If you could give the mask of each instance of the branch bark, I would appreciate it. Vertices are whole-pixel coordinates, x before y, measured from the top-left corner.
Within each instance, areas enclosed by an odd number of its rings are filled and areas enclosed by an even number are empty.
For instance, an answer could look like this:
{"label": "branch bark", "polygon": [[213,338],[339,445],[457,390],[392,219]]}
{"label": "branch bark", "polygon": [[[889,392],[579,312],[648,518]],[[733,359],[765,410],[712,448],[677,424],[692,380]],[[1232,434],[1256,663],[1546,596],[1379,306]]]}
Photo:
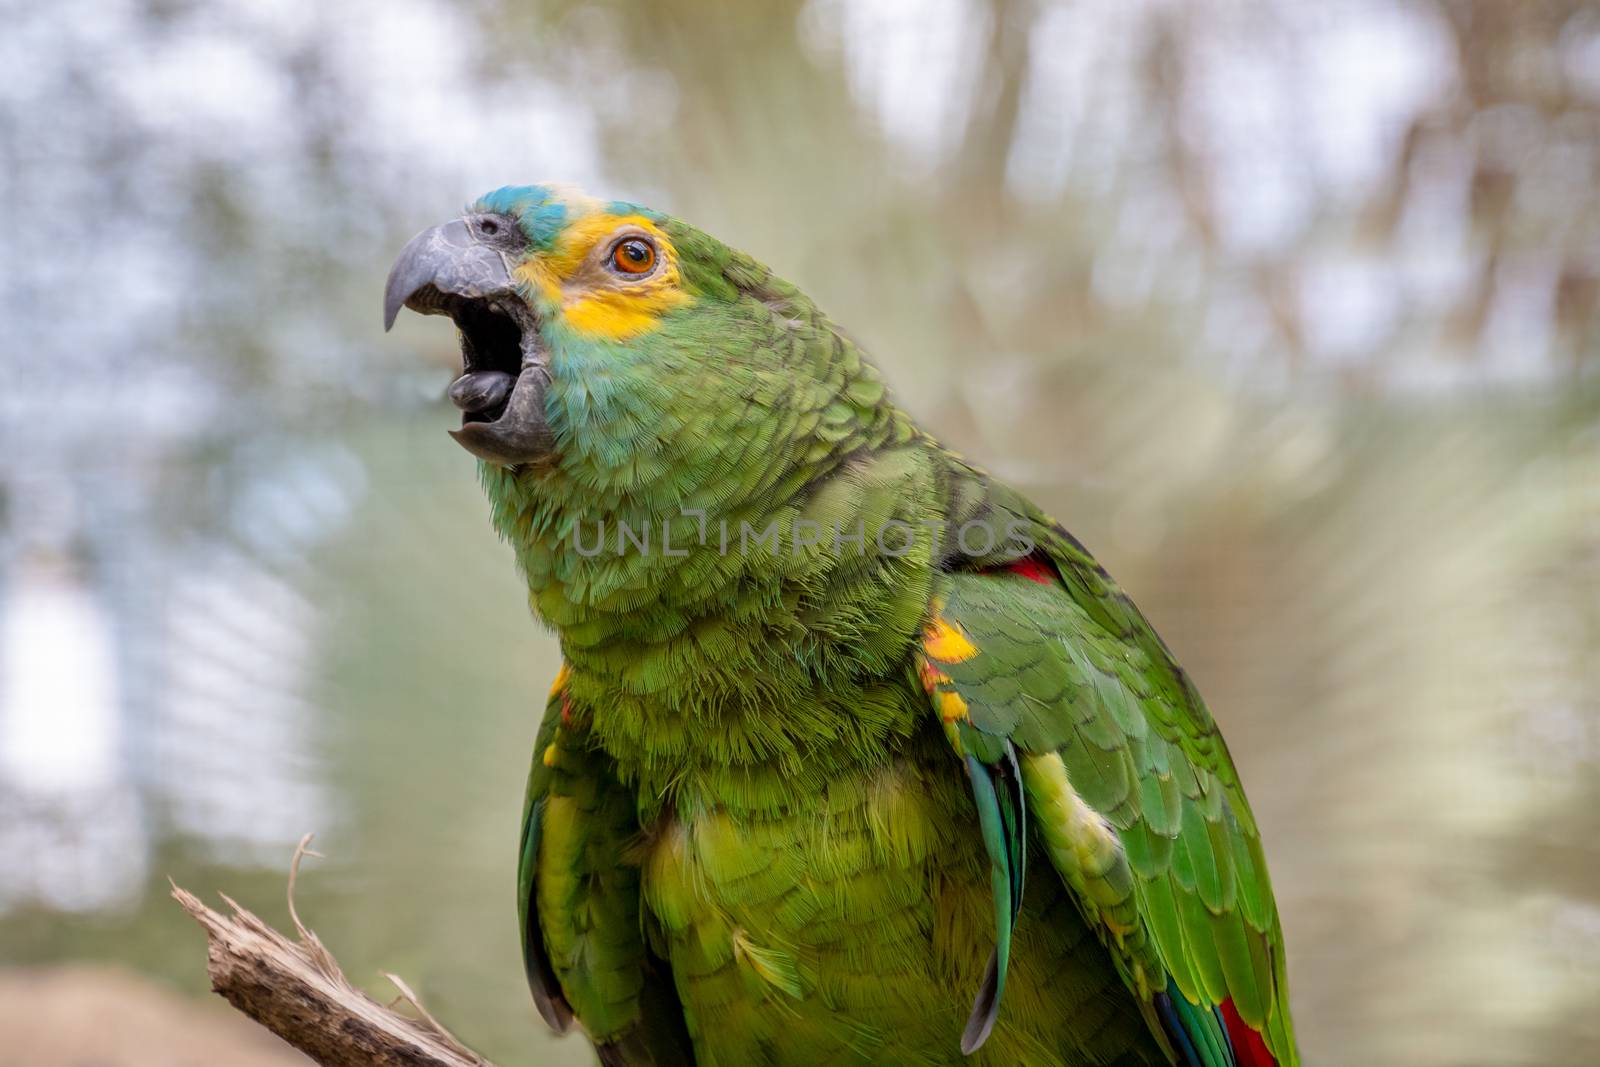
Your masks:
{"label": "branch bark", "polygon": [[407,985],[395,975],[387,975],[419,1017],[406,1016],[378,1003],[348,982],[336,960],[295,911],[293,893],[299,865],[311,837],[302,840],[291,864],[288,888],[289,910],[299,938],[293,941],[226,896],[220,894],[234,914],[226,916],[206,906],[196,896],[173,883],[172,896],[205,929],[208,939],[208,970],[214,990],[239,1010],[325,1067],[493,1067],[489,1062],[465,1046],[425,1010]]}

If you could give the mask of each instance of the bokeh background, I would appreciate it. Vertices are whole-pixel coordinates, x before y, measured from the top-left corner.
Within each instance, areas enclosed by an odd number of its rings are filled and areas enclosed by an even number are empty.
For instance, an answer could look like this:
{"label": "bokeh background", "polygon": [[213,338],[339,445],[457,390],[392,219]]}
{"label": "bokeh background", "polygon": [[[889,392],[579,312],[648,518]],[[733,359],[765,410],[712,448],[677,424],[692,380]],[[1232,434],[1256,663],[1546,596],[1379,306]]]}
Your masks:
{"label": "bokeh background", "polygon": [[445,437],[455,346],[446,326],[414,317],[380,332],[381,282],[403,240],[496,185],[557,177],[691,218],[801,284],[867,345],[924,423],[1064,518],[1143,605],[1210,697],[1262,821],[1287,931],[1298,1033],[1312,1065],[1600,1064],[1600,134],[1600,7],[1575,0],[1060,0],[679,2],[0,0],[0,976],[0,1065],[292,1063],[206,997],[201,935],[167,898],[167,875],[205,894],[222,889],[281,924],[286,861],[303,831],[321,833],[298,902],[356,980],[381,992],[384,969],[404,974],[438,1016],[502,1066],[587,1063],[584,1045],[545,1036],[523,988],[514,935],[513,868],[523,773],[556,645],[529,617],[506,548],[492,537],[469,457]]}

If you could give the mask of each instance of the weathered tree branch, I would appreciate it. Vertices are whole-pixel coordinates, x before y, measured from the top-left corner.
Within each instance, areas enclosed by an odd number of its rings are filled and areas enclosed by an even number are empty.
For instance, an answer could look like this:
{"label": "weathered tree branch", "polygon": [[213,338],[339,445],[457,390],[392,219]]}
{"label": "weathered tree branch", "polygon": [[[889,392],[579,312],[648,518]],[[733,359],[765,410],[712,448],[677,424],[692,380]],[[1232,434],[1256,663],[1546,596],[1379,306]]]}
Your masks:
{"label": "weathered tree branch", "polygon": [[293,896],[300,860],[307,852],[309,835],[302,840],[292,860],[288,886],[289,910],[299,936],[294,942],[223,894],[233,913],[230,917],[211,910],[191,893],[173,884],[172,895],[205,929],[208,937],[208,970],[214,991],[257,1022],[326,1067],[493,1067],[483,1058],[466,1047],[426,1011],[406,984],[393,974],[386,975],[420,1017],[414,1018],[384,1007],[350,984],[333,956],[296,914]]}

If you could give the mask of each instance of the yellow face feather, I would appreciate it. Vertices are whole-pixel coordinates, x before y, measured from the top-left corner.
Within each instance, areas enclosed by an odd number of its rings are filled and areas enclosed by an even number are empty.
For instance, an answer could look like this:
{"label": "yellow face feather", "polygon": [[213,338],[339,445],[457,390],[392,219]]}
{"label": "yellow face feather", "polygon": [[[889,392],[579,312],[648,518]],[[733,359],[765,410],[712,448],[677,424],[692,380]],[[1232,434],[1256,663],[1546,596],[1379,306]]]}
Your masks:
{"label": "yellow face feather", "polygon": [[[657,327],[662,314],[690,303],[692,298],[682,289],[677,253],[667,235],[649,219],[640,214],[620,215],[600,211],[576,219],[563,230],[550,252],[532,256],[516,269],[516,280],[530,287],[548,310],[553,310],[568,328],[583,338],[623,342]],[[633,278],[609,268],[606,260],[617,241],[629,235],[643,237],[653,245],[658,262],[648,274]]]}

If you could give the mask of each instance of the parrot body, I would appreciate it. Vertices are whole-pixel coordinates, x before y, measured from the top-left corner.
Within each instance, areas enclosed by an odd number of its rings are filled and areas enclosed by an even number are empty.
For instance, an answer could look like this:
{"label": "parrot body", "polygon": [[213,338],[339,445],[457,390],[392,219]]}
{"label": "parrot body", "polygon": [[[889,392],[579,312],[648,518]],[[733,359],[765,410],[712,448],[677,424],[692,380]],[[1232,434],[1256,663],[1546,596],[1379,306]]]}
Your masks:
{"label": "parrot body", "polygon": [[1152,628],[1078,542],[1024,498],[940,446],[889,400],[878,372],[800,291],[696,229],[649,210],[531,185],[492,192],[463,220],[418,236],[391,274],[387,305],[450,314],[461,329],[466,374],[451,392],[467,413],[457,438],[478,456],[495,526],[512,545],[536,614],[559,633],[564,660],[539,731],[523,817],[518,886],[528,976],[542,1015],[560,1030],[577,1020],[608,1064],[1029,1063],[1279,1067],[1296,1063],[1282,940],[1256,826],[1215,722]]}

